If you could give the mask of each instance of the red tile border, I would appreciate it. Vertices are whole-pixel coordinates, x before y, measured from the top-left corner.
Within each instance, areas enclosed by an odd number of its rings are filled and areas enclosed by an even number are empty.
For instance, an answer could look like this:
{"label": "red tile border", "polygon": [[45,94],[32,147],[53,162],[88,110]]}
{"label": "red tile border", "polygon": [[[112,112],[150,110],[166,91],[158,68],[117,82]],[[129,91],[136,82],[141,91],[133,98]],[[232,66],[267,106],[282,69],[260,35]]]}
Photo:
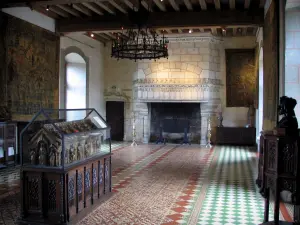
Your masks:
{"label": "red tile border", "polygon": [[[179,146],[175,146],[169,150],[162,155],[158,158],[150,163],[139,170],[137,171],[128,178],[127,178],[123,181],[114,186],[113,189],[114,192],[118,192],[118,189],[120,189],[125,187],[130,183],[129,180],[131,181],[133,177],[137,177],[139,175],[147,169],[153,166],[159,162],[176,149]],[[164,145],[165,146],[161,146],[148,154],[145,156],[142,157],[144,158],[140,160],[137,162],[141,161],[148,156],[156,152],[166,146]],[[135,162],[136,163],[131,163],[133,164],[137,163]]]}
{"label": "red tile border", "polygon": [[143,160],[147,157],[153,154],[163,148],[165,146],[161,146],[152,150],[148,153],[145,155],[138,158],[138,159],[133,162],[129,164],[124,167],[114,169],[114,171],[112,171],[112,176],[116,176],[117,175],[126,169],[132,166],[137,163],[141,162]]}
{"label": "red tile border", "polygon": [[[193,198],[191,195],[194,194],[194,193],[197,188],[196,184],[200,177],[202,172],[202,168],[198,168],[193,174],[191,174],[189,178],[186,186],[181,193],[185,195],[180,195],[174,205],[178,205],[179,207],[172,208],[172,210],[177,213],[175,213],[171,215],[167,215],[166,217],[173,220],[174,221],[170,222],[163,223],[160,225],[179,224],[175,221],[183,218],[183,216],[181,213],[188,211],[184,206],[191,204],[187,201]],[[212,147],[209,151],[208,150],[202,158],[200,163],[198,164],[206,164],[209,159],[211,155],[214,151],[214,147]]]}

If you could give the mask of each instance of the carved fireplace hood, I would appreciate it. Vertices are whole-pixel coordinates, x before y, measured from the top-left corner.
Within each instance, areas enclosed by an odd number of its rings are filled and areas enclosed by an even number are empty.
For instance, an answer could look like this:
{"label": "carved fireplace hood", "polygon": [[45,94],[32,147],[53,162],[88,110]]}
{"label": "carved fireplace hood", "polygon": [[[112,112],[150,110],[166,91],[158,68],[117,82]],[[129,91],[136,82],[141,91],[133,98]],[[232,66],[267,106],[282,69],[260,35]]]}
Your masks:
{"label": "carved fireplace hood", "polygon": [[219,91],[221,86],[221,80],[217,79],[205,78],[200,78],[198,79],[191,79],[185,80],[183,84],[177,79],[139,79],[134,81],[134,99],[139,100],[145,102],[154,102],[159,101],[176,102],[180,101],[191,102],[204,102],[215,99],[219,99]]}
{"label": "carved fireplace hood", "polygon": [[169,49],[169,55],[168,59],[163,59],[156,61],[145,60],[138,62],[137,70],[134,75],[133,84],[133,97],[135,101],[144,102],[178,102],[182,101],[187,102],[203,102],[220,99],[220,88],[222,87],[221,76],[221,71],[220,52],[222,41],[213,37],[207,35],[203,37],[185,37],[179,36],[170,38]]}

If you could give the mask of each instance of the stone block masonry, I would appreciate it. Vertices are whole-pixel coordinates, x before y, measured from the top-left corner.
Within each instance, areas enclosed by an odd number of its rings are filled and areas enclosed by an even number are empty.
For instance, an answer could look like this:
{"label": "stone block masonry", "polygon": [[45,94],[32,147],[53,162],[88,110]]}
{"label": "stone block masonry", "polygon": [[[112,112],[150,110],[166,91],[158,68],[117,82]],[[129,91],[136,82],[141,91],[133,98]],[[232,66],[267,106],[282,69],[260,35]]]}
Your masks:
{"label": "stone block masonry", "polygon": [[285,73],[285,95],[292,97],[296,99],[298,103],[295,109],[296,116],[299,122],[300,120],[300,22],[299,24],[300,18],[300,10],[295,11],[293,10],[288,10],[286,13],[286,38]]}

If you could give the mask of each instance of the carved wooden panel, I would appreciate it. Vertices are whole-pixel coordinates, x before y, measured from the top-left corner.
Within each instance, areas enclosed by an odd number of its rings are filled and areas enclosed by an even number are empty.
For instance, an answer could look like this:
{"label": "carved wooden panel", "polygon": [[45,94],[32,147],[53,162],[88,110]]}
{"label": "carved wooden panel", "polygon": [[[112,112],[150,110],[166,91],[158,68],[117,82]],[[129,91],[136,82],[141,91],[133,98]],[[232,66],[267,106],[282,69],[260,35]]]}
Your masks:
{"label": "carved wooden panel", "polygon": [[0,41],[0,51],[5,50],[5,57],[0,53],[0,65],[1,75],[5,82],[1,82],[1,90],[6,90],[5,95],[1,94],[4,100],[3,103],[10,111],[13,119],[24,120],[31,118],[34,113],[38,111],[41,107],[48,108],[58,108],[58,104],[59,72],[58,68],[59,56],[59,37],[53,33],[31,24],[27,22],[9,15],[2,14],[3,21],[1,25],[1,30],[4,33]]}
{"label": "carved wooden panel", "polygon": [[226,49],[226,87],[227,103],[227,107],[247,107],[254,104],[254,99],[256,91],[256,86],[257,78],[256,80],[254,57],[255,53],[255,49]]}
{"label": "carved wooden panel", "polygon": [[75,166],[68,171],[53,169],[45,167],[26,168],[21,173],[25,179],[23,183],[22,190],[21,220],[32,223],[38,224],[41,219],[45,220],[45,224],[66,224],[66,222],[71,222],[75,224],[77,220],[90,211],[95,204],[99,204],[104,198],[104,196],[109,196],[111,192],[111,155],[106,155],[92,161],[87,161]]}

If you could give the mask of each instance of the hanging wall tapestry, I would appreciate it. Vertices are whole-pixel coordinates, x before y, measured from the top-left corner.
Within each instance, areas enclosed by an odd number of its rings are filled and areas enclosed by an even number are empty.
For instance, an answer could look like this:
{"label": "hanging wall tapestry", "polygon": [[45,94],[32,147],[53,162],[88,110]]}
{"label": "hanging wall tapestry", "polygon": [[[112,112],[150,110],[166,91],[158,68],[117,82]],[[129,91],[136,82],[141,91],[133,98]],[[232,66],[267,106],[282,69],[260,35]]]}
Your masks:
{"label": "hanging wall tapestry", "polygon": [[254,100],[256,93],[256,83],[257,81],[255,71],[255,49],[226,49],[226,87],[227,107],[248,107],[254,104]]}
{"label": "hanging wall tapestry", "polygon": [[1,29],[4,33],[0,45],[6,54],[1,57],[5,60],[0,62],[1,73],[3,81],[2,85],[5,91],[1,94],[4,100],[2,104],[6,107],[11,114],[11,118],[17,120],[29,120],[41,107],[46,108],[58,108],[59,98],[58,94],[59,90],[59,36],[51,32],[22,20],[6,14],[1,13]]}

